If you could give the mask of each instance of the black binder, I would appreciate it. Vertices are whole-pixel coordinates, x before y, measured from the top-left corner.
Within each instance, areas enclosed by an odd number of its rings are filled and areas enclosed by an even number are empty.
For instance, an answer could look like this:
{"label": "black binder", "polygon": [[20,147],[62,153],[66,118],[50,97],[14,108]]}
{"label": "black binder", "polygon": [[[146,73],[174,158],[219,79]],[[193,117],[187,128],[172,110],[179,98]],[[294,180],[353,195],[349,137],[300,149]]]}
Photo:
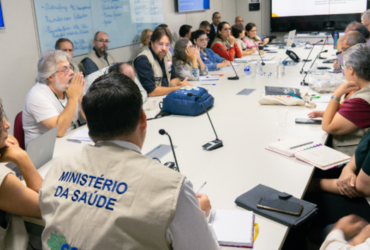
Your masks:
{"label": "black binder", "polygon": [[[317,206],[314,204],[294,197],[288,194],[284,193],[263,185],[259,184],[254,188],[238,197],[234,202],[239,206],[245,208],[254,212],[255,213],[287,226],[292,227],[296,227],[305,222],[314,216],[317,212]],[[261,208],[257,208],[257,204],[262,197],[267,197],[279,199],[283,199],[292,202],[299,203],[303,205],[303,210],[301,215],[297,216],[274,211]]]}

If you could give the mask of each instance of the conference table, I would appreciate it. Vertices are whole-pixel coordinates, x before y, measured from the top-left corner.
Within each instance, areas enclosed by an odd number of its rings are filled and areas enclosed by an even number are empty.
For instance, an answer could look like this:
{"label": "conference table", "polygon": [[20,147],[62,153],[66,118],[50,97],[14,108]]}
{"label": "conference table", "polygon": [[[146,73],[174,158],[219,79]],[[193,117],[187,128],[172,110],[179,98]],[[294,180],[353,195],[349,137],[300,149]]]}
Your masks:
{"label": "conference table", "polygon": [[[230,210],[245,210],[235,205],[235,198],[259,184],[263,184],[280,191],[288,193],[299,198],[303,197],[314,170],[313,166],[291,158],[266,150],[265,147],[270,143],[296,135],[309,138],[316,142],[324,143],[328,135],[317,125],[295,124],[295,118],[307,118],[307,114],[314,110],[325,110],[327,103],[318,103],[315,109],[298,106],[260,105],[258,101],[266,86],[275,86],[300,88],[302,92],[324,96],[329,94],[319,94],[308,87],[299,85],[304,75],[299,74],[303,61],[294,66],[285,66],[285,76],[279,77],[276,74],[279,58],[286,59],[285,49],[279,49],[277,54],[265,54],[275,56],[276,63],[263,66],[266,76],[255,76],[252,64],[252,76],[245,76],[243,70],[243,62],[236,70],[241,79],[233,81],[226,78],[235,74],[232,70],[212,72],[209,74],[224,74],[219,81],[209,82],[192,82],[195,86],[204,87],[215,99],[214,106],[209,112],[218,136],[223,142],[224,146],[213,151],[206,151],[202,149],[202,145],[215,139],[213,130],[205,113],[195,117],[172,115],[148,121],[146,140],[141,153],[146,154],[160,144],[169,144],[169,137],[160,135],[158,131],[163,128],[169,133],[176,148],[175,150],[180,171],[192,182],[195,192],[207,181],[201,192],[207,194],[211,201],[212,208]],[[255,222],[258,223],[259,231],[253,249],[280,249],[290,228],[256,214]],[[70,131],[62,138],[58,138],[56,142],[53,159],[38,170],[44,178],[52,165],[54,160],[60,157],[68,157],[69,153],[78,150],[89,142],[76,143],[66,140],[73,135],[74,131]],[[278,112],[281,108],[288,110],[286,126],[279,125]],[[143,105],[148,118],[152,118],[159,112],[159,108],[148,110],[148,102]],[[302,60],[307,57],[309,50],[301,48],[292,48]],[[171,151],[161,159],[162,163],[175,160]],[[314,59],[323,46],[315,46],[310,58]],[[325,46],[330,51],[324,56],[335,58],[332,46]],[[248,95],[236,95],[245,88],[254,90]],[[42,225],[42,221],[27,218],[26,220]],[[165,97],[150,97],[158,103]],[[311,63],[307,63],[304,69],[308,70]],[[220,249],[233,249],[226,246]]]}

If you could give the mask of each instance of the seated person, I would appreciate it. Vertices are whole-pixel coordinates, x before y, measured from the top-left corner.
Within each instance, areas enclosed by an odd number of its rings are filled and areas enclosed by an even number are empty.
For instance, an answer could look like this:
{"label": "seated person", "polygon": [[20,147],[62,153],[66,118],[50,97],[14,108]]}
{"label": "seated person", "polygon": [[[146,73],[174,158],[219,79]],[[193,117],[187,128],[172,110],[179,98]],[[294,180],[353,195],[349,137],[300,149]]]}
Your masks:
{"label": "seated person", "polygon": [[347,32],[352,31],[354,30],[359,32],[363,35],[366,40],[367,44],[370,45],[370,32],[365,25],[364,25],[360,23],[357,22],[354,24],[346,30]]}
{"label": "seated person", "polygon": [[83,119],[84,115],[80,107],[85,87],[85,82],[83,78],[82,73],[74,74],[69,65],[70,58],[69,54],[59,50],[47,51],[42,54],[38,64],[38,81],[31,89],[27,95],[22,115],[23,123],[23,127],[25,134],[25,146],[32,140],[58,125],[58,137],[63,137],[66,132],[77,127],[77,121],[80,114]]}
{"label": "seated person", "polygon": [[336,223],[334,227],[326,238],[324,242],[321,246],[320,250],[366,250],[370,249],[370,224],[363,219],[355,215],[349,215],[342,218]]}
{"label": "seated person", "polygon": [[242,40],[245,36],[245,34],[244,27],[240,24],[236,24],[232,26],[232,34],[235,38],[239,48],[242,50],[242,56],[247,56],[252,54],[256,52],[258,50],[254,47],[250,49],[247,48],[247,44]]}
{"label": "seated person", "polygon": [[[58,39],[55,45],[55,49],[57,50],[61,50],[68,53],[71,57],[72,59],[73,57],[74,46],[73,44],[69,39],[65,38],[62,38]],[[74,73],[78,73],[80,72],[77,64],[76,64],[71,61],[70,62],[70,67]]]}
{"label": "seated person", "polygon": [[200,52],[195,45],[193,45],[189,39],[185,38],[176,42],[175,49],[175,55],[173,59],[173,66],[177,76],[181,80],[187,79],[190,81],[198,81],[200,76],[204,76],[208,74],[208,70],[200,57]]}
{"label": "seated person", "polygon": [[[349,155],[353,155],[361,138],[370,130],[370,117],[367,112],[370,112],[370,91],[369,87],[370,75],[370,70],[367,65],[370,65],[370,48],[365,44],[356,44],[344,50],[345,44],[342,48],[345,52],[343,53],[344,61],[343,71],[347,81],[335,90],[325,112],[321,111],[314,111],[309,114],[309,118],[323,117],[322,124],[322,129],[331,135],[332,139],[330,145],[335,149]],[[348,94],[344,99],[344,103],[340,103],[342,96]],[[350,93],[353,89],[354,92]]]}
{"label": "seated person", "polygon": [[244,22],[242,17],[241,16],[237,16],[235,19],[235,25],[239,24],[242,25],[242,26],[244,30]]}
{"label": "seated person", "polygon": [[94,38],[93,44],[94,44],[93,50],[91,52],[88,56],[88,57],[83,60],[83,66],[87,75],[88,75],[98,70],[108,66],[111,66],[115,61],[114,57],[109,53],[107,52],[109,43],[109,38],[108,36],[105,32],[99,31],[95,33]]}
{"label": "seated person", "polygon": [[366,43],[366,41],[363,35],[359,32],[355,30],[351,30],[353,31],[349,31],[343,36],[342,36],[340,42],[338,39],[338,44],[339,44],[341,48],[341,52],[338,52],[337,55],[338,60],[334,62],[334,67],[337,71],[338,70],[342,71],[341,67],[343,64],[343,52],[353,45],[360,43]]}
{"label": "seated person", "polygon": [[216,36],[211,45],[211,49],[220,56],[227,60],[232,61],[234,60],[234,55],[237,59],[242,57],[242,52],[240,48],[238,46],[236,42],[234,37],[231,34],[231,29],[230,25],[226,22],[222,22],[218,24],[217,32]]}
{"label": "seated person", "polygon": [[[79,151],[54,161],[45,179],[40,192],[40,205],[45,226],[42,236],[44,250],[56,234],[64,237],[66,245],[73,249],[169,249],[179,250],[186,249],[198,249],[217,250],[219,246],[206,219],[211,209],[210,201],[204,193],[196,195],[189,180],[183,175],[142,154],[141,150],[144,144],[148,124],[142,106],[142,99],[138,86],[129,78],[123,74],[112,73],[100,77],[94,82],[83,99],[83,108],[86,114],[90,137],[96,143],[94,147],[86,145]],[[70,174],[72,181],[66,181]]]}
{"label": "seated person", "polygon": [[257,37],[257,29],[256,24],[252,23],[248,23],[245,28],[246,35],[243,40],[247,45],[248,50],[249,49],[253,48],[257,48],[259,47],[259,43],[261,43],[264,45],[265,45],[269,42],[269,38],[266,38],[262,40],[258,35]]}
{"label": "seated person", "polygon": [[206,32],[208,38],[208,36],[211,30],[211,24],[207,21],[202,21],[199,26],[199,29],[197,30],[201,30],[205,32]]}
{"label": "seated person", "polygon": [[186,78],[184,81],[180,81],[172,67],[172,56],[169,50],[172,40],[172,36],[170,32],[167,28],[160,27],[155,29],[152,35],[149,49],[142,52],[134,59],[133,64],[137,75],[142,85],[148,94],[149,97],[156,96],[166,95],[174,91],[179,89],[188,84]]}
{"label": "seated person", "polygon": [[[175,42],[172,40],[170,47],[170,49],[169,49],[171,53],[172,56],[174,56],[174,50]],[[171,33],[169,29],[167,24],[161,24],[156,27],[156,28],[160,27],[163,28],[167,28],[169,31]]]}
{"label": "seated person", "polygon": [[[11,126],[5,118],[3,107],[0,100],[0,160],[1,164],[0,169],[0,241],[3,250],[8,249],[26,250],[28,243],[28,235],[21,216],[41,218],[41,213],[38,200],[38,194],[43,180],[25,151],[19,147],[17,140],[13,136],[9,135],[7,131]],[[13,171],[4,164],[9,162],[15,163],[20,171],[25,181],[26,185],[20,181]]]}
{"label": "seated person", "polygon": [[108,73],[118,73],[123,74],[127,76],[133,81],[134,81],[139,88],[140,91],[143,99],[143,104],[147,99],[147,93],[143,87],[142,86],[139,80],[136,78],[134,69],[133,68],[130,64],[126,63],[116,63],[116,64],[112,66],[108,69]]}
{"label": "seated person", "polygon": [[151,29],[147,29],[143,30],[143,31],[141,35],[141,45],[142,45],[139,50],[138,54],[142,53],[141,52],[149,47],[149,43],[150,43],[151,36],[153,32]]}
{"label": "seated person", "polygon": [[313,179],[312,183],[314,183],[315,189],[312,191],[322,191],[309,194],[305,198],[318,205],[319,210],[318,219],[321,226],[325,226],[334,223],[342,217],[352,213],[362,217],[369,221],[370,221],[370,205],[366,197],[370,197],[370,133],[367,133],[361,140],[355,153],[348,164],[343,168],[339,177],[340,178],[329,178],[331,177]]}
{"label": "seated person", "polygon": [[192,30],[192,26],[188,25],[182,25],[179,30],[180,39],[186,38],[190,39],[191,37]]}
{"label": "seated person", "polygon": [[230,62],[219,56],[210,49],[207,48],[208,40],[206,33],[202,30],[198,30],[192,33],[192,40],[193,44],[197,46],[199,48],[200,52],[200,56],[203,62],[208,69],[210,71],[214,71],[220,69],[220,68],[230,66]]}

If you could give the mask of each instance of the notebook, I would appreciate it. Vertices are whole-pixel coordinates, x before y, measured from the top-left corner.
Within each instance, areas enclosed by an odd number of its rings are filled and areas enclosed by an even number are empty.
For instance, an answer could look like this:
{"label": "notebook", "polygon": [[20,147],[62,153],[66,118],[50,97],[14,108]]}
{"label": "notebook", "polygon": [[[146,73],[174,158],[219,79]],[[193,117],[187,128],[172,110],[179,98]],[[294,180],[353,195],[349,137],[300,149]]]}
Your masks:
{"label": "notebook", "polygon": [[[226,66],[228,67],[223,67],[218,70],[222,71],[233,70],[232,66]],[[240,66],[240,65],[236,63],[232,63],[235,69],[239,68]]]}
{"label": "notebook", "polygon": [[290,157],[295,157],[297,159],[321,169],[325,170],[339,166],[339,165],[348,163],[351,157],[336,150],[328,147],[320,143],[316,143],[309,139],[303,138],[298,136],[294,136],[274,143],[269,144],[265,149]]}
{"label": "notebook", "polygon": [[199,81],[212,81],[219,80],[220,78],[220,76],[218,75],[214,75],[210,76],[210,75],[208,76],[201,76],[199,77]]}
{"label": "notebook", "polygon": [[227,246],[244,247],[253,248],[254,226],[254,213],[250,211],[221,210],[213,210],[210,216],[209,222],[212,226],[218,239],[218,243],[222,246]]}

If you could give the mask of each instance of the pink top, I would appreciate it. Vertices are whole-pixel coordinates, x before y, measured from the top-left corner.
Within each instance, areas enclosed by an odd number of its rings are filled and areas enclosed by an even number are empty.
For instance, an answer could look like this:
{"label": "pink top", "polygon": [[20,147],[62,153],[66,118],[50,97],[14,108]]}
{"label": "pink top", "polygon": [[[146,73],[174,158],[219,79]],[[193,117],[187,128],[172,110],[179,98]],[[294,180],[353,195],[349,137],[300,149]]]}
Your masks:
{"label": "pink top", "polygon": [[[254,48],[254,47],[258,49],[259,47],[258,41],[255,40],[250,38],[247,36],[242,39],[246,44],[247,46],[247,50],[248,49]],[[256,37],[256,38],[260,40],[259,37]]]}

